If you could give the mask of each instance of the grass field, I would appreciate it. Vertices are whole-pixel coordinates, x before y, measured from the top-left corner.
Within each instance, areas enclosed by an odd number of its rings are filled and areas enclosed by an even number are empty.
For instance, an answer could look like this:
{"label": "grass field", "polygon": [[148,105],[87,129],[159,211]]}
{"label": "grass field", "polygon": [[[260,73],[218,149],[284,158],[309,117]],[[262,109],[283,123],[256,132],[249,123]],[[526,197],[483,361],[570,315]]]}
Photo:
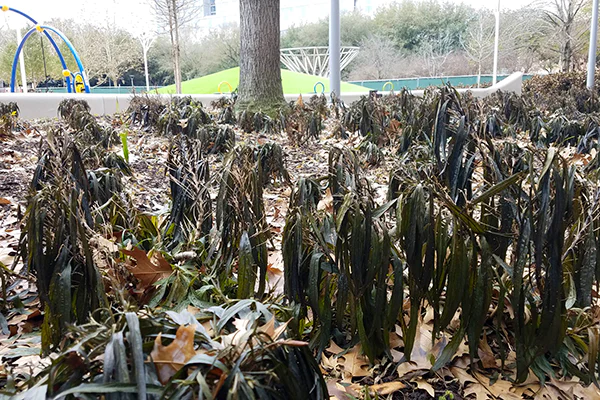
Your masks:
{"label": "grass field", "polygon": [[[221,82],[228,82],[234,91],[239,83],[239,67],[236,67],[202,77],[182,82],[182,92],[185,94],[211,94],[219,92],[218,88]],[[313,93],[316,82],[322,82],[325,86],[325,93],[329,90],[329,79],[310,75],[298,73],[282,69],[282,77],[284,94]],[[341,88],[342,92],[368,92],[368,88],[362,86],[345,83],[342,83]],[[171,85],[159,89],[157,93],[168,94],[175,93],[175,86]],[[229,91],[229,86],[224,83],[221,87],[221,91],[225,93]],[[321,92],[321,84],[317,88],[317,92]]]}

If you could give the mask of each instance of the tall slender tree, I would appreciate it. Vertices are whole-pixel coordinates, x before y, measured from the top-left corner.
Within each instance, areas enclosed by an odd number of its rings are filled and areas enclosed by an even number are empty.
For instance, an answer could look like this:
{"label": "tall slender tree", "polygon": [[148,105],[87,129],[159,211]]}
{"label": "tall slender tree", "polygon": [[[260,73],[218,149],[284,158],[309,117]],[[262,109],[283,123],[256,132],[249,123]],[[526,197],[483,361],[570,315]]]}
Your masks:
{"label": "tall slender tree", "polygon": [[241,44],[240,55],[240,81],[238,89],[238,109],[247,109],[272,113],[285,102],[283,94],[280,65],[280,0],[240,0],[240,40]]}
{"label": "tall slender tree", "polygon": [[545,15],[548,23],[554,28],[559,45],[559,65],[562,71],[566,72],[570,71],[572,67],[574,54],[582,48],[579,48],[587,42],[582,39],[589,25],[580,23],[579,18],[581,18],[586,4],[588,4],[588,0],[552,0],[547,2],[548,9],[545,10]]}
{"label": "tall slender tree", "polygon": [[160,26],[168,31],[171,43],[171,54],[172,56],[176,91],[179,95],[181,92],[181,57],[180,34],[180,29],[197,17],[197,12],[200,12],[199,3],[195,0],[149,0],[151,6]]}

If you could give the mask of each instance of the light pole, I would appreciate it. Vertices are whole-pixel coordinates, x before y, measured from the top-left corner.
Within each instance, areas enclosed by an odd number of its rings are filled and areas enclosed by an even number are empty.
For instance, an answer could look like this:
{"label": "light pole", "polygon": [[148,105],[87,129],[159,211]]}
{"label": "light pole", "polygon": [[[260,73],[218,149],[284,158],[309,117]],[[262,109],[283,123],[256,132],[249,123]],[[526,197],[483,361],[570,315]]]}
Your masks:
{"label": "light pole", "polygon": [[597,44],[598,17],[598,0],[593,0],[592,19],[591,23],[590,38],[588,61],[587,82],[587,88],[591,91],[594,87]]}
{"label": "light pole", "polygon": [[494,51],[493,74],[493,85],[496,85],[497,81],[498,58],[499,40],[500,18],[500,4],[501,0],[498,1],[497,9],[495,15],[495,38]]}
{"label": "light pole", "polygon": [[341,96],[341,82],[340,59],[341,55],[340,44],[340,7],[339,0],[331,0],[331,7],[329,27],[329,62],[330,72],[329,76],[330,84],[330,91],[338,96]]}

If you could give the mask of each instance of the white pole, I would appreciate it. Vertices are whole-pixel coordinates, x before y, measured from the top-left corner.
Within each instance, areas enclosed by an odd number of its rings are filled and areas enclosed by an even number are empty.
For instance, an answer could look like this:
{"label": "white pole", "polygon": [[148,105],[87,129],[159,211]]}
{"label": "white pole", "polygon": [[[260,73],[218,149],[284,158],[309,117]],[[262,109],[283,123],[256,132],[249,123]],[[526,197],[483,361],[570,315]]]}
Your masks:
{"label": "white pole", "polygon": [[496,85],[497,81],[498,58],[499,40],[500,18],[500,4],[501,0],[498,0],[498,4],[495,17],[495,41],[494,48],[493,81],[493,85]]}
{"label": "white pole", "polygon": [[591,90],[594,88],[595,72],[597,45],[598,16],[598,0],[594,0],[593,3],[592,16],[590,36],[590,40],[588,60],[587,84],[587,88]]}
{"label": "white pole", "polygon": [[341,58],[340,51],[340,7],[339,0],[331,0],[331,7],[329,29],[329,62],[330,72],[329,76],[330,84],[330,91],[339,96],[341,95],[341,82],[340,59]]}
{"label": "white pole", "polygon": [[[19,60],[21,77],[22,85],[23,90],[22,88],[23,93],[27,93],[27,82],[25,66],[24,59],[23,51],[20,52]],[[22,35],[19,27],[16,29],[17,33],[17,46],[21,43],[22,39]]]}

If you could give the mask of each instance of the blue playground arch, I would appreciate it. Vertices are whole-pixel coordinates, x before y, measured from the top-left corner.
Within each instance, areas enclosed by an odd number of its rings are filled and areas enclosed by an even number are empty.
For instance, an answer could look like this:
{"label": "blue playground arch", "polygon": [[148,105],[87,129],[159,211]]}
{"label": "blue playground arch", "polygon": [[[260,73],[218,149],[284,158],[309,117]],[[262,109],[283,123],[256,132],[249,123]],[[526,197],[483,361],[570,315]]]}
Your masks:
{"label": "blue playground arch", "polygon": [[[37,31],[44,34],[48,39],[57,53],[63,68],[63,74],[66,79],[68,93],[76,92],[76,80],[71,78],[79,74],[82,78],[85,92],[90,93],[89,83],[84,68],[76,51],[71,43],[64,34],[56,29],[48,26],[40,26],[36,20],[23,12],[5,5],[0,7],[3,12],[11,11],[24,17],[36,25],[24,36],[18,47],[13,61],[11,77],[11,92],[15,92],[15,86],[17,66],[19,56],[27,39],[33,32]],[[79,69],[78,73],[73,74],[69,71],[65,60],[57,44],[48,31],[53,32],[63,40],[71,52],[76,62]]]}

